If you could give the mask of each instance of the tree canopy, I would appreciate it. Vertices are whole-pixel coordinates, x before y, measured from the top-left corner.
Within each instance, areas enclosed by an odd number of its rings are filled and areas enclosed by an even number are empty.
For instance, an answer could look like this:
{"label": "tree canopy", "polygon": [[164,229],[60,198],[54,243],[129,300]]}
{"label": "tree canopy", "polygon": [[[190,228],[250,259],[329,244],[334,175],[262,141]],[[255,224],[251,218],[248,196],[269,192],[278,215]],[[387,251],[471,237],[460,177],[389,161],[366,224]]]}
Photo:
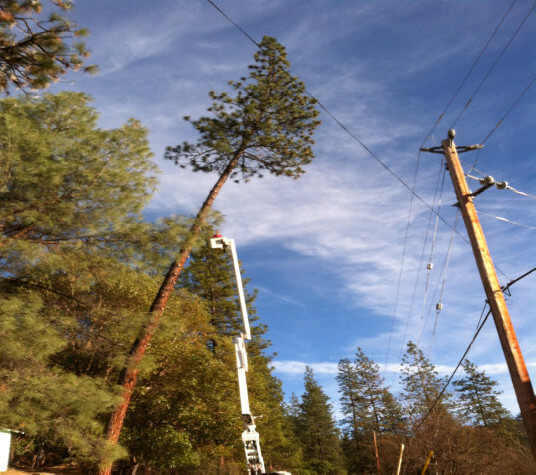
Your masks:
{"label": "tree canopy", "polygon": [[39,0],[0,0],[0,93],[8,93],[11,85],[20,90],[39,90],[47,87],[51,82],[55,82],[70,70],[78,71],[95,72],[97,67],[90,65],[83,66],[90,53],[79,39],[89,34],[86,29],[78,27],[64,14],[74,6],[72,0],[49,0],[45,2],[50,13],[44,18],[42,14],[43,2]]}

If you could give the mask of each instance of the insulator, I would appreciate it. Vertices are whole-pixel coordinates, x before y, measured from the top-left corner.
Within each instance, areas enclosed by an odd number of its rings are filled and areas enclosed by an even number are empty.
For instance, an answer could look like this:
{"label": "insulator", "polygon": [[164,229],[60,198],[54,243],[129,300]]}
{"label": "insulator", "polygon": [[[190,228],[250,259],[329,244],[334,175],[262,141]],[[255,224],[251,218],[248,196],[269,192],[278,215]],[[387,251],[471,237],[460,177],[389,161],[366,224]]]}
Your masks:
{"label": "insulator", "polygon": [[443,309],[443,304],[440,302],[439,301],[436,305],[436,310],[438,310],[439,311]]}
{"label": "insulator", "polygon": [[427,268],[428,270],[432,270],[433,268],[433,263],[431,260],[429,263],[428,261]]}
{"label": "insulator", "polygon": [[500,190],[506,189],[508,186],[508,182],[504,181],[496,183],[496,187]]}

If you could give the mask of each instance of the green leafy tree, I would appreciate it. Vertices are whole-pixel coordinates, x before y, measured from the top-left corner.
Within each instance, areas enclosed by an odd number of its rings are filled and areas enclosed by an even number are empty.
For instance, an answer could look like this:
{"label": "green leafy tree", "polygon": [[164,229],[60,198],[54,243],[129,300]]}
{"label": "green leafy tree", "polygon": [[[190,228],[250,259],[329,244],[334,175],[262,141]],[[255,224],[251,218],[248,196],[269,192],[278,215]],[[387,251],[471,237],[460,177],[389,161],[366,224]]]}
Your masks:
{"label": "green leafy tree", "polygon": [[496,425],[502,420],[508,417],[508,413],[497,397],[501,392],[494,390],[498,383],[487,376],[484,371],[479,371],[475,364],[466,359],[462,366],[466,375],[453,383],[457,394],[460,407],[459,413],[464,419],[470,423],[487,427]]}
{"label": "green leafy tree", "polygon": [[82,66],[89,54],[83,42],[71,40],[88,35],[86,29],[77,29],[75,24],[68,20],[64,13],[72,8],[73,4],[72,0],[47,0],[47,6],[53,11],[45,18],[40,15],[44,3],[39,0],[0,0],[0,93],[8,93],[10,85],[23,90],[34,90],[46,88],[51,82],[55,82],[70,70],[83,70],[87,72],[96,72],[96,66]]}
{"label": "green leafy tree", "polygon": [[[189,265],[184,269],[179,280],[179,285],[202,298],[207,303],[212,323],[221,335],[238,335],[243,325],[239,303],[233,264],[230,252],[224,252],[210,248],[210,239],[216,232],[213,223],[206,223],[200,233],[201,243],[191,252]],[[262,335],[266,333],[266,327],[260,323],[254,304],[257,292],[254,290],[250,292],[248,288],[249,279],[244,276],[241,269],[248,315],[252,329],[252,334],[255,346],[266,347],[270,343],[261,341]]]}
{"label": "green leafy tree", "polygon": [[305,390],[300,401],[294,397],[290,402],[294,406],[291,412],[295,427],[296,434],[302,445],[306,462],[306,467],[314,473],[321,474],[333,474],[344,473],[342,466],[341,442],[329,399],[315,379],[311,367],[306,367],[304,378]]}
{"label": "green leafy tree", "polygon": [[[179,253],[172,263],[151,306],[148,323],[133,343],[127,363],[120,381],[124,388],[122,402],[109,420],[108,438],[112,444],[118,440],[133,389],[136,383],[139,366],[176,282],[197,239],[203,224],[218,194],[228,178],[247,180],[256,175],[261,176],[263,172],[297,178],[304,172],[304,168],[313,158],[312,144],[314,131],[319,124],[315,101],[306,94],[304,84],[288,73],[289,65],[284,47],[273,38],[263,37],[248,76],[229,83],[234,94],[211,92],[212,105],[208,108],[212,115],[191,122],[201,136],[196,144],[184,144],[167,150],[165,157],[182,166],[191,166],[194,171],[217,172],[220,176],[199,210]],[[112,468],[104,464],[100,475],[109,474]]]}

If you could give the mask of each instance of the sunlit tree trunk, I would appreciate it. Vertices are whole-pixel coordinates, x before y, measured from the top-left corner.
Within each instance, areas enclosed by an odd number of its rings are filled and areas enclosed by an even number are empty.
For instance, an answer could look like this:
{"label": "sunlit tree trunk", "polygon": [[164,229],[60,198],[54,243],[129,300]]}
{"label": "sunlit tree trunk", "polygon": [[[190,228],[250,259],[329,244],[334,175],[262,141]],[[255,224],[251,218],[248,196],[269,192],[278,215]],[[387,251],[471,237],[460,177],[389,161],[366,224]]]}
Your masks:
{"label": "sunlit tree trunk", "polygon": [[[138,377],[140,363],[144,356],[152,338],[158,326],[166,304],[173,291],[176,282],[188,258],[207,215],[224,184],[236,166],[243,152],[244,146],[237,150],[218,180],[211,190],[198,212],[196,217],[191,227],[184,245],[180,253],[171,265],[150,308],[149,320],[136,339],[131,348],[127,363],[120,375],[119,383],[122,387],[121,402],[109,419],[106,437],[111,444],[115,445],[118,441],[131,398]],[[99,470],[99,475],[111,475],[112,464],[102,464]]]}

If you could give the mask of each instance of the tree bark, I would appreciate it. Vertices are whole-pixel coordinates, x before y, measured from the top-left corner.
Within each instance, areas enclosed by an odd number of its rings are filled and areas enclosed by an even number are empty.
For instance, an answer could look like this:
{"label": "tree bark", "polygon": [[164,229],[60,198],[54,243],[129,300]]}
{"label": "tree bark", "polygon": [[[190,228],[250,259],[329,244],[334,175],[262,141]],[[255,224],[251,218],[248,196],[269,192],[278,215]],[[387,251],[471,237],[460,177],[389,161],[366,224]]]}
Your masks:
{"label": "tree bark", "polygon": [[[241,146],[235,153],[202,204],[190,229],[185,243],[180,253],[171,265],[149,310],[149,317],[148,321],[132,345],[126,364],[120,375],[119,383],[122,387],[121,402],[109,419],[106,437],[109,443],[115,445],[118,441],[134,388],[136,384],[139,371],[139,367],[154,334],[159,325],[160,320],[167,302],[171,295],[178,277],[182,271],[192,249],[196,238],[199,234],[207,215],[224,184],[236,166],[245,148]],[[104,464],[99,467],[99,475],[110,475],[112,470],[112,464]]]}

